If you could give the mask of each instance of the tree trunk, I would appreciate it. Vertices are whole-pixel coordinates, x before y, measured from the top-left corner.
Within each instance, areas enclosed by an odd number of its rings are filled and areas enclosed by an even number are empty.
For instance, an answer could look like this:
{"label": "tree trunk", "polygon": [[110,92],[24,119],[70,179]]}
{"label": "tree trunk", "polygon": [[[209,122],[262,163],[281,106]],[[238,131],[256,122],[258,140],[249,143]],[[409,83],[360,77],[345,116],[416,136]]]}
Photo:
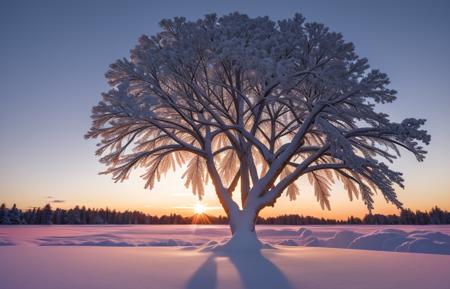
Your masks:
{"label": "tree trunk", "polygon": [[259,250],[262,246],[261,242],[258,240],[255,229],[255,225],[257,214],[257,210],[251,206],[248,206],[243,209],[237,212],[230,212],[229,216],[230,220],[229,220],[232,233],[232,237],[225,245],[226,248],[234,251],[237,250],[241,251],[248,250]]}

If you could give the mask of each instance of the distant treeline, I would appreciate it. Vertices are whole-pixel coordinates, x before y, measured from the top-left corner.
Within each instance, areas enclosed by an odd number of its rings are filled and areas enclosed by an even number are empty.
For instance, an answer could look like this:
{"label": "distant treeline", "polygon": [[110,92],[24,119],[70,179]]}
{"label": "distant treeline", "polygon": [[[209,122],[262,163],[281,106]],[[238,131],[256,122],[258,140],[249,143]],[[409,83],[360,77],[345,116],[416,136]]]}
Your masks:
{"label": "distant treeline", "polygon": [[[9,209],[3,203],[0,207],[0,224],[56,224],[60,225],[69,224],[228,224],[228,218],[221,216],[211,216],[203,214],[186,217],[176,214],[155,216],[138,211],[127,211],[121,212],[116,210],[104,209],[94,209],[77,206],[71,209],[54,209],[48,204],[41,208],[37,208],[29,209],[24,211],[17,208],[15,204]],[[428,211],[413,211],[409,209],[402,210],[400,215],[367,214],[363,219],[351,216],[346,220],[340,220],[320,218],[310,216],[294,215],[284,215],[266,218],[258,217],[257,224],[292,225],[350,224],[407,225],[450,224],[450,212],[435,207]]]}

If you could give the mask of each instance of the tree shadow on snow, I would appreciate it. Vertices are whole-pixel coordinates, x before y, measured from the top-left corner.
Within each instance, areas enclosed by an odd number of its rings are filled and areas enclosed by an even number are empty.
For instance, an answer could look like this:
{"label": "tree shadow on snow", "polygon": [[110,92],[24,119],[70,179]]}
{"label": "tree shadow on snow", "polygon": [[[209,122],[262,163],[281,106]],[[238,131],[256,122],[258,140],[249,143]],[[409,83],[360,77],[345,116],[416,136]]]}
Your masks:
{"label": "tree shadow on snow", "polygon": [[209,256],[207,260],[200,266],[190,279],[186,285],[186,289],[213,289],[217,288],[217,265],[215,261],[215,254]]}
{"label": "tree shadow on snow", "polygon": [[216,258],[227,258],[236,269],[241,280],[242,288],[247,289],[293,289],[288,280],[275,264],[270,261],[258,251],[247,254],[219,253],[212,253],[204,263],[200,266],[187,283],[185,289],[218,289],[217,274],[218,267],[216,262]]}

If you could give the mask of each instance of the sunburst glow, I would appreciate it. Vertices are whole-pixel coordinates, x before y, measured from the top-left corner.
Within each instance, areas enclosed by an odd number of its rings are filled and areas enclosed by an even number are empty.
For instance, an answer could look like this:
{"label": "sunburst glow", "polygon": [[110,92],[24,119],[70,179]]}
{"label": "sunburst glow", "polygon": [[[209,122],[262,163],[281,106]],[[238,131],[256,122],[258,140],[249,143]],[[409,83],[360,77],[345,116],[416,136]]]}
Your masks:
{"label": "sunburst glow", "polygon": [[194,212],[197,214],[202,214],[206,211],[206,207],[199,203],[197,203],[194,208]]}

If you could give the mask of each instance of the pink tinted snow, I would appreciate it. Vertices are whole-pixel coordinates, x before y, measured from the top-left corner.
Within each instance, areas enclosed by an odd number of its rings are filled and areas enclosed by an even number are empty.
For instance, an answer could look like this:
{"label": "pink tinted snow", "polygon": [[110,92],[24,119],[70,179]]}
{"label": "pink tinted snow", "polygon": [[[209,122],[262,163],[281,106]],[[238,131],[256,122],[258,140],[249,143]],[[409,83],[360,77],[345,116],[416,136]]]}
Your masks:
{"label": "pink tinted snow", "polygon": [[[0,226],[0,246],[101,246],[124,247],[167,246],[199,246],[211,241],[221,241],[230,237],[228,226],[214,225],[124,225],[85,226]],[[450,226],[353,226],[349,225],[325,226],[276,226],[262,225],[257,227],[258,236],[265,242],[275,245],[288,246],[325,247],[387,251],[445,254],[450,255]]]}
{"label": "pink tinted snow", "polygon": [[171,247],[84,247],[62,246],[56,247],[13,246],[0,248],[0,260],[8,260],[0,271],[0,288],[9,289],[140,289],[280,289],[403,289],[439,289],[448,288],[448,270],[450,263],[450,256],[424,254],[411,254],[329,248],[286,247],[276,250],[264,250],[259,254],[241,256],[237,255],[220,255]]}

